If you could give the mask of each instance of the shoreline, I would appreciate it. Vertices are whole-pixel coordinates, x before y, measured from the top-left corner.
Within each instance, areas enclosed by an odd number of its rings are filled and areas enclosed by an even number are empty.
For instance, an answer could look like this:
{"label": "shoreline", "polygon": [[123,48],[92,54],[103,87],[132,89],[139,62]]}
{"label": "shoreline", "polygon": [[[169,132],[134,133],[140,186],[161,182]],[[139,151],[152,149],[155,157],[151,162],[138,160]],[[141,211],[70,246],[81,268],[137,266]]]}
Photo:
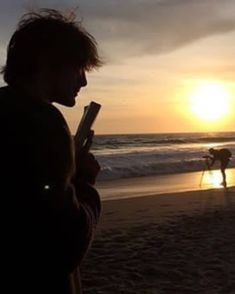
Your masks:
{"label": "shoreline", "polygon": [[[205,172],[201,171],[184,173],[161,175],[132,178],[117,179],[108,181],[103,181],[97,182],[96,186],[101,196],[102,201],[114,200],[121,199],[141,197],[151,196],[156,195],[165,195],[173,193],[183,192],[198,191],[203,191],[213,189],[217,189],[219,190],[224,189],[220,184],[222,179],[220,170],[217,169],[210,172],[208,171]],[[235,168],[230,168],[226,170],[228,189],[235,186]]]}

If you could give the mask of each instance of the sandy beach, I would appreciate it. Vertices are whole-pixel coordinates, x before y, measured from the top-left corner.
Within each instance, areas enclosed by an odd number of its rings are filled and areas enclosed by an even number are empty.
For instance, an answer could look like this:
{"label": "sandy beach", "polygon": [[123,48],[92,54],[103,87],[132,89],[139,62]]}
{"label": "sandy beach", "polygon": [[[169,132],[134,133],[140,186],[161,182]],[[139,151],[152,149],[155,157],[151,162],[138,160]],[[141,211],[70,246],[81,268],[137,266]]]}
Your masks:
{"label": "sandy beach", "polygon": [[[103,201],[103,211],[102,216],[93,245],[83,265],[82,270],[84,293],[110,294],[115,293],[139,293],[143,294],[174,293],[203,293],[207,294],[230,293],[235,293],[235,187],[230,187],[226,189],[215,189],[181,192],[107,201]],[[133,185],[138,184],[133,181]]]}

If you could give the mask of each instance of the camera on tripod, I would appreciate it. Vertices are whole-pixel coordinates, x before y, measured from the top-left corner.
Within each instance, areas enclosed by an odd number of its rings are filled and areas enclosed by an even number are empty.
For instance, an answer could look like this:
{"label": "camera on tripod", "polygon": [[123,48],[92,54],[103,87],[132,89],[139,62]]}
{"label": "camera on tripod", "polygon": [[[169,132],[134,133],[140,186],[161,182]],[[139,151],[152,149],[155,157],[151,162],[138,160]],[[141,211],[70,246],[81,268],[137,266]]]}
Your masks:
{"label": "camera on tripod", "polygon": [[202,184],[204,176],[206,171],[210,173],[210,175],[212,175],[211,172],[211,160],[212,160],[211,156],[207,155],[205,155],[201,157],[205,159],[205,165],[203,170],[202,173],[199,186],[202,187]]}
{"label": "camera on tripod", "polygon": [[208,155],[204,155],[205,156],[201,156],[203,157],[201,158],[210,159],[212,158]]}
{"label": "camera on tripod", "polygon": [[210,164],[211,156],[207,155],[205,155],[201,157],[205,159],[205,163],[208,170],[210,170]]}

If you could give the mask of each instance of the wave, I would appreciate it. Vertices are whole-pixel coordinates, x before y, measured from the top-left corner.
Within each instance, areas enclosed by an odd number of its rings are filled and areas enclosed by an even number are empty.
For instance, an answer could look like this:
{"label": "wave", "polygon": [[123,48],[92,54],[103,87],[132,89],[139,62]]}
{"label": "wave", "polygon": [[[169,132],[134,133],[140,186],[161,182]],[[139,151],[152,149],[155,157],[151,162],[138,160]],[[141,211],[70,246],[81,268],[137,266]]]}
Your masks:
{"label": "wave", "polygon": [[218,133],[213,135],[203,134],[194,134],[180,135],[176,134],[168,135],[164,134],[150,135],[113,135],[109,136],[105,135],[100,135],[96,137],[94,141],[93,150],[99,150],[104,148],[111,149],[116,149],[134,147],[150,146],[173,145],[194,144],[198,144],[203,143],[201,144],[218,143],[224,143],[235,142],[235,133]]}
{"label": "wave", "polygon": [[[185,148],[158,148],[150,151],[149,149],[139,152],[122,153],[98,154],[96,156],[101,166],[101,172],[99,176],[99,180],[108,180],[112,179],[134,177],[154,175],[168,174],[193,171],[199,171],[205,168],[205,160],[202,155],[208,154],[204,147],[193,146]],[[229,165],[231,167],[235,167],[235,145],[233,144],[228,146],[234,157],[233,156]]]}
{"label": "wave", "polygon": [[[126,158],[126,160],[120,160],[120,158],[113,162],[108,162],[101,164],[101,172],[99,176],[98,180],[108,180],[124,178],[137,177],[156,175],[172,174],[177,173],[197,171],[204,170],[206,166],[205,160],[201,158],[199,160],[198,158],[186,160],[185,159],[161,162],[155,161],[143,161],[141,162],[137,160],[131,160],[130,158]],[[228,167],[235,167],[235,161],[233,158]]]}
{"label": "wave", "polygon": [[[98,160],[101,166],[101,170],[98,180],[106,180],[122,178],[136,177],[154,175],[168,174],[184,172],[199,171],[205,169],[205,162],[202,156],[208,154],[208,147],[223,148],[229,148],[235,156],[235,131],[228,133],[217,133],[165,134],[148,134],[126,135],[101,135],[95,136],[92,151]],[[230,163],[230,167],[235,167],[235,157]]]}

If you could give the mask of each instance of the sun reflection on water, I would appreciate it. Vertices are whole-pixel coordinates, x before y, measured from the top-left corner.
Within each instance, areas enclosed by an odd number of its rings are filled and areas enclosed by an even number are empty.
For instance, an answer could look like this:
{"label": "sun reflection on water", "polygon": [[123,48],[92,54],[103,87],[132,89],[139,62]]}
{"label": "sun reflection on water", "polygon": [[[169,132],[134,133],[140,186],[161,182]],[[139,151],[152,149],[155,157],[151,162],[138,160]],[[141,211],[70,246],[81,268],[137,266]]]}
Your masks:
{"label": "sun reflection on water", "polygon": [[[212,188],[221,188],[222,186],[221,184],[223,179],[222,176],[222,175],[220,170],[206,170],[203,175],[203,185]],[[227,171],[226,169],[226,178],[228,186],[230,186],[234,181],[234,174],[232,173],[232,169],[228,169]]]}

